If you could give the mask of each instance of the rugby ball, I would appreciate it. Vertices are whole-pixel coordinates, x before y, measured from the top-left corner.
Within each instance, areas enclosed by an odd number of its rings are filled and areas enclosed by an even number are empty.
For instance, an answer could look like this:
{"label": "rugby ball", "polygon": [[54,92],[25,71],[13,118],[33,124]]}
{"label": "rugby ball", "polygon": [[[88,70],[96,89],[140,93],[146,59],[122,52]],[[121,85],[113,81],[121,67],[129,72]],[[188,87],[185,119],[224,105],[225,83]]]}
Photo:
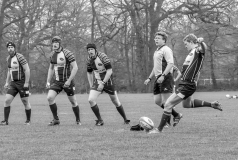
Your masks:
{"label": "rugby ball", "polygon": [[142,117],[139,119],[139,123],[141,127],[148,131],[148,130],[152,130],[154,128],[154,124],[152,120],[150,118],[146,117]]}

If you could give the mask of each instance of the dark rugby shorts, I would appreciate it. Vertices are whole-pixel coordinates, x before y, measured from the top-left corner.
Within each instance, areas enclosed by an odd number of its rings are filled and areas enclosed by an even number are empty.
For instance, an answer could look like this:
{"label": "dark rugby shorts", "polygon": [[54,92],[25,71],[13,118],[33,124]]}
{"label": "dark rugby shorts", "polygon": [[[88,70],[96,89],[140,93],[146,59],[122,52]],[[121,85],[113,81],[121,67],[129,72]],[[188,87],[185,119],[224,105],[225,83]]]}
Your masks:
{"label": "dark rugby shorts", "polygon": [[172,74],[170,73],[168,74],[164,77],[164,81],[161,83],[157,83],[158,78],[161,76],[161,75],[157,77],[154,83],[154,95],[165,93],[173,93],[174,80]]}
{"label": "dark rugby shorts", "polygon": [[181,81],[179,84],[179,85],[176,91],[175,91],[178,96],[183,99],[187,99],[189,97],[193,95],[193,94],[196,90],[196,84],[195,82]]}
{"label": "dark rugby shorts", "polygon": [[74,81],[71,81],[71,83],[69,87],[64,87],[65,82],[57,81],[56,80],[50,85],[50,89],[48,90],[53,90],[58,94],[63,90],[66,92],[67,96],[72,96],[76,93],[74,93],[75,89],[75,86]]}
{"label": "dark rugby shorts", "polygon": [[7,93],[8,94],[12,95],[14,97],[19,93],[21,98],[28,97],[29,97],[29,87],[24,87],[25,80],[22,80],[18,81],[11,81],[8,88]]}
{"label": "dark rugby shorts", "polygon": [[[107,93],[111,95],[115,95],[115,87],[113,83],[113,80],[111,79],[109,79],[108,82],[107,81],[104,85],[104,87],[102,91],[103,93],[103,91]],[[98,80],[95,79],[93,83],[93,87],[92,85],[91,90],[94,90],[99,91],[97,89],[99,85],[99,84]]]}

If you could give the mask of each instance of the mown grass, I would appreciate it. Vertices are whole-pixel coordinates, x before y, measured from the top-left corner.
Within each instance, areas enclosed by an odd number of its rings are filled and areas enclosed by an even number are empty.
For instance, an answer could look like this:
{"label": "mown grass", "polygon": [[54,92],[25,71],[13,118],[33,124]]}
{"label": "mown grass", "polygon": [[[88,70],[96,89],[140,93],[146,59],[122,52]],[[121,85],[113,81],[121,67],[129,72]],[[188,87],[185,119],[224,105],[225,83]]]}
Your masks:
{"label": "mown grass", "polygon": [[[226,99],[225,94],[235,94],[235,92],[197,92],[194,97],[209,101],[218,100],[223,104],[224,111],[222,112],[209,108],[185,109],[179,105],[175,108],[185,116],[176,128],[171,127],[165,130],[162,134],[151,135],[141,132],[135,132],[129,131],[130,126],[124,125],[122,119],[106,94],[101,95],[98,100],[98,103],[105,125],[101,127],[94,126],[95,122],[95,117],[89,106],[87,101],[88,95],[77,95],[77,99],[80,106],[82,125],[78,127],[75,123],[75,119],[70,105],[65,95],[61,94],[56,99],[58,105],[61,124],[57,126],[50,127],[46,125],[52,120],[52,116],[46,100],[46,95],[32,95],[30,100],[32,107],[32,122],[30,126],[24,126],[25,116],[24,108],[18,96],[13,102],[8,126],[0,126],[0,159],[7,159],[18,160],[23,159],[38,160],[92,160],[129,160],[133,159],[140,160],[150,159],[183,160],[206,160],[210,159],[215,160],[219,159],[224,160],[229,160],[238,159],[238,140],[237,114],[238,100],[234,99]],[[157,126],[161,117],[162,109],[154,104],[152,94],[119,94],[119,97],[124,107],[128,117],[132,121],[131,125],[138,124],[138,119],[142,116],[147,116],[151,118]],[[3,119],[3,106],[0,110],[0,118]],[[0,104],[4,103],[4,96],[0,96]]]}

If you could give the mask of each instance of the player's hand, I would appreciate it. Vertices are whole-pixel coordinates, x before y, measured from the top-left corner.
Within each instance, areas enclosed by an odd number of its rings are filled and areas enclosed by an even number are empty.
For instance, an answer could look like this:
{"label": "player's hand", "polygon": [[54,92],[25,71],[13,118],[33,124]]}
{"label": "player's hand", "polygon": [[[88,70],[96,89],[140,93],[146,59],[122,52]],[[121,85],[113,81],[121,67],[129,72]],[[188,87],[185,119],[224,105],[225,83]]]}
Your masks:
{"label": "player's hand", "polygon": [[46,88],[49,89],[50,87],[50,83],[48,81],[46,84]]}
{"label": "player's hand", "polygon": [[104,87],[104,84],[101,82],[100,81],[97,89],[98,91],[102,91]]}
{"label": "player's hand", "polygon": [[197,42],[200,43],[204,41],[205,40],[201,37],[199,38],[197,38]]}
{"label": "player's hand", "polygon": [[4,87],[6,90],[9,86],[9,83],[5,83]]}
{"label": "player's hand", "polygon": [[30,87],[29,86],[29,83],[25,82],[23,87],[26,88]]}
{"label": "player's hand", "polygon": [[145,80],[144,83],[146,86],[151,80],[149,78]]}
{"label": "player's hand", "polygon": [[164,80],[164,76],[160,76],[157,80],[157,83],[162,83]]}
{"label": "player's hand", "polygon": [[68,88],[69,87],[71,82],[67,80],[64,85],[64,88]]}

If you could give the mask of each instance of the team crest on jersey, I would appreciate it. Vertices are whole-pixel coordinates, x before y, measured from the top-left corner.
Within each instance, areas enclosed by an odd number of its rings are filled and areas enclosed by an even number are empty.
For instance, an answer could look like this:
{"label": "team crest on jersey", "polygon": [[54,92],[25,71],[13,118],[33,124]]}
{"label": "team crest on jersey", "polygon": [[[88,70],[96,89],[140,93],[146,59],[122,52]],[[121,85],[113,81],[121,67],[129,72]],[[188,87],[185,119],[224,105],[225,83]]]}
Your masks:
{"label": "team crest on jersey", "polygon": [[61,61],[64,61],[64,58],[60,58]]}
{"label": "team crest on jersey", "polygon": [[14,60],[13,64],[17,64],[16,60],[15,62]]}
{"label": "team crest on jersey", "polygon": [[191,52],[190,51],[189,56],[193,56],[193,53]]}
{"label": "team crest on jersey", "polygon": [[102,63],[98,63],[98,66],[102,66]]}

